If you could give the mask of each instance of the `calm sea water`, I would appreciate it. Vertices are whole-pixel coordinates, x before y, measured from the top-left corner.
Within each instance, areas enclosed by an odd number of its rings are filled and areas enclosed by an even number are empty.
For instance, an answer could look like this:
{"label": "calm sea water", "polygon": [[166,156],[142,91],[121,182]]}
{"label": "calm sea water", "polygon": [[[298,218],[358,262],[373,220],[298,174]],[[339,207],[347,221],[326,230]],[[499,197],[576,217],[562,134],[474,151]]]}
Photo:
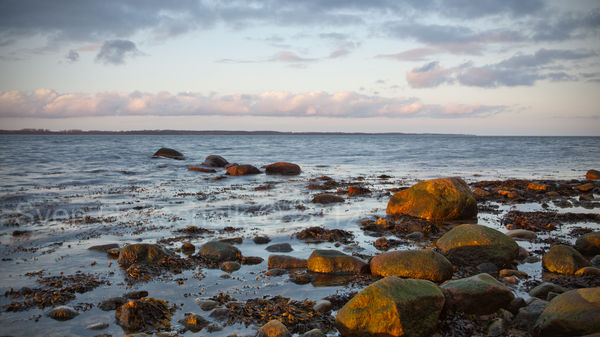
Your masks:
{"label": "calm sea water", "polygon": [[[43,270],[45,275],[68,274],[84,271],[107,279],[112,283],[78,296],[71,304],[96,303],[110,296],[121,296],[126,290],[123,271],[103,254],[87,250],[90,245],[110,243],[152,242],[175,235],[176,230],[192,225],[218,230],[230,225],[244,230],[231,234],[245,237],[240,247],[245,256],[269,257],[264,247],[253,243],[251,236],[268,234],[274,243],[290,242],[294,248],[290,255],[307,258],[314,248],[348,249],[370,255],[378,253],[372,245],[374,238],[365,236],[357,224],[361,218],[384,216],[390,188],[410,185],[420,179],[459,175],[469,182],[515,178],[540,179],[583,179],[587,170],[600,168],[600,137],[493,137],[459,136],[381,136],[0,136],[0,254],[0,293],[15,288],[41,286],[31,274]],[[222,279],[220,270],[203,270],[200,280],[193,270],[181,273],[186,282],[159,281],[140,284],[132,288],[148,290],[151,296],[184,305],[177,313],[173,323],[186,311],[199,311],[192,298],[199,295],[210,296],[229,290],[238,300],[276,294],[301,299],[318,299],[345,290],[338,286],[301,286],[286,281],[285,277],[266,279],[258,277],[267,267],[263,265],[245,266],[232,279]],[[101,311],[95,307],[68,322],[58,323],[46,317],[33,324],[31,318],[48,310],[34,309],[20,313],[1,313],[0,331],[13,335],[36,335],[42,330],[56,336],[92,335],[84,326],[100,321],[110,322],[110,327],[103,332],[119,335],[123,332],[114,322],[114,313]],[[260,167],[276,161],[287,161],[299,164],[303,171],[300,176],[290,177],[259,175],[215,180],[223,171],[211,174],[187,171],[187,167],[201,164],[209,154],[219,154],[231,162],[246,163]],[[315,191],[306,188],[310,180],[324,175],[349,182],[361,181],[373,191],[372,195],[360,198],[348,198],[345,203],[325,206],[309,203]],[[290,236],[308,225],[344,229],[355,233],[357,244],[338,248],[329,243],[308,245]],[[151,155],[160,147],[171,147],[183,153],[188,160],[151,159]],[[501,230],[500,215],[486,214],[478,221]],[[523,266],[534,278],[541,276],[541,264]],[[254,331],[236,326],[210,336]],[[539,205],[501,206],[501,212],[513,207],[542,210]],[[0,297],[0,306],[6,306],[10,299]],[[192,241],[197,247],[209,238]],[[26,235],[13,235],[15,230],[24,231]],[[378,179],[383,173],[391,179]],[[270,189],[256,188],[270,184]],[[565,211],[550,205],[551,210]],[[538,248],[529,244],[526,249]]]}

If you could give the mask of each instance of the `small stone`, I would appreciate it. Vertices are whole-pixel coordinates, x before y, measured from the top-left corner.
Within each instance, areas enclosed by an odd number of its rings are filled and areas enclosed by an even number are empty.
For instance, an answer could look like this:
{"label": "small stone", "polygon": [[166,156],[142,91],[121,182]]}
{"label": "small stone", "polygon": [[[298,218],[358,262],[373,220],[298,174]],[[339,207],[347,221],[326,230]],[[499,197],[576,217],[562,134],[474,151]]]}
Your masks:
{"label": "small stone", "polygon": [[515,297],[510,303],[507,309],[514,315],[516,315],[518,312],[520,308],[527,306],[527,304],[524,299],[520,297]]}
{"label": "small stone", "polygon": [[337,203],[342,203],[345,201],[344,198],[331,194],[322,193],[320,194],[316,194],[313,198],[311,202],[314,203],[324,204]]}
{"label": "small stone", "polygon": [[584,184],[575,186],[574,189],[575,189],[581,192],[588,192],[594,189],[595,186],[594,183],[586,183]]}
{"label": "small stone", "polygon": [[548,188],[548,186],[544,184],[532,182],[527,187],[528,189],[536,191],[546,191]]}
{"label": "small stone", "polygon": [[108,299],[104,300],[98,304],[98,306],[101,310],[105,311],[109,311],[114,310],[121,306],[122,305],[128,301],[125,298],[121,297],[113,297]]}
{"label": "small stone", "polygon": [[285,162],[279,162],[270,164],[265,167],[265,173],[269,175],[296,175],[300,174],[301,170],[297,164]]}
{"label": "small stone", "polygon": [[567,290],[558,285],[548,282],[543,282],[529,291],[529,295],[537,298],[544,299],[546,298],[548,293],[551,292],[562,293],[566,291]]}
{"label": "small stone", "polygon": [[251,165],[246,164],[242,165],[232,165],[227,167],[226,170],[226,174],[232,176],[253,175],[262,173],[260,171],[260,170],[253,166]]}
{"label": "small stone", "polygon": [[485,262],[478,265],[476,267],[480,274],[481,273],[486,273],[492,275],[498,275],[498,267],[494,264],[489,262]]}
{"label": "small stone", "polygon": [[368,269],[368,264],[356,257],[348,255],[336,250],[317,249],[312,252],[307,262],[307,268],[311,271],[321,273],[350,274],[358,274],[362,272],[366,269]]}
{"label": "small stone", "polygon": [[507,308],[514,298],[512,291],[488,274],[485,273],[466,278],[448,281],[440,287],[444,293],[446,300],[446,306],[452,309],[470,314],[475,314],[482,315],[494,313],[501,308]]}
{"label": "small stone", "polygon": [[267,247],[266,248],[267,251],[272,252],[289,252],[293,251],[293,249],[289,243],[282,243],[278,244],[274,244]]}
{"label": "small stone", "polygon": [[286,327],[280,321],[276,320],[271,320],[266,324],[261,327],[258,332],[257,337],[292,337],[292,336]]}
{"label": "small stone", "polygon": [[413,231],[415,232],[412,232],[407,235],[406,234],[406,238],[414,241],[419,241],[423,239],[424,235],[423,233],[418,231]]}
{"label": "small stone", "polygon": [[238,262],[232,261],[227,261],[222,263],[221,262],[220,268],[221,270],[226,272],[231,273],[240,269],[242,267],[241,266]]}
{"label": "small stone", "polygon": [[532,240],[536,238],[537,238],[537,234],[535,232],[523,229],[513,229],[515,230],[510,230],[506,232],[506,235],[516,240]]}
{"label": "small stone", "polygon": [[185,317],[179,321],[186,329],[191,331],[193,332],[197,332],[201,330],[209,324],[209,322],[200,315],[193,313],[185,313],[184,315]]}
{"label": "small stone", "polygon": [[211,333],[214,332],[220,331],[224,329],[224,326],[220,324],[214,323],[209,325],[206,328],[207,332]]}
{"label": "small stone", "polygon": [[202,164],[202,165],[210,167],[224,167],[228,164],[229,164],[227,160],[221,156],[217,155],[210,155],[208,156],[207,156]]}
{"label": "small stone", "polygon": [[600,267],[600,255],[597,255],[593,257],[590,261],[593,266],[595,266]]}
{"label": "small stone", "polygon": [[317,312],[324,313],[330,311],[332,308],[332,304],[330,301],[326,300],[320,300],[316,301],[313,307],[313,311],[314,310]]}
{"label": "small stone", "polygon": [[196,298],[195,301],[203,311],[209,311],[217,307],[218,306],[218,302],[210,299],[200,298]]}
{"label": "small stone", "polygon": [[242,257],[242,264],[245,265],[256,265],[261,263],[265,260],[262,257],[250,256],[246,257]]}
{"label": "small stone", "polygon": [[254,243],[259,244],[266,244],[270,242],[272,240],[267,236],[257,236],[253,238]]}
{"label": "small stone", "polygon": [[503,269],[499,271],[499,276],[502,277],[515,276],[521,279],[524,279],[529,277],[529,275],[525,272],[517,270],[511,269]]}
{"label": "small stone", "polygon": [[197,167],[193,166],[195,167],[188,167],[188,171],[193,171],[207,173],[214,173],[217,171],[213,169],[209,169],[201,167]]}
{"label": "small stone", "polygon": [[513,321],[513,325],[517,328],[527,331],[530,331],[538,318],[548,304],[548,302],[540,299],[536,299],[524,307],[520,308],[518,312]]}
{"label": "small stone", "polygon": [[109,323],[104,322],[101,322],[97,323],[91,324],[86,327],[86,329],[93,330],[101,330],[109,327]]}
{"label": "small stone", "polygon": [[228,243],[219,241],[209,241],[201,246],[199,250],[198,255],[217,261],[236,261],[241,259],[242,255],[239,249]]}
{"label": "small stone", "polygon": [[592,169],[586,172],[586,179],[592,180],[596,180],[600,179],[600,171]]}
{"label": "small stone", "polygon": [[195,247],[192,243],[186,242],[182,244],[182,251],[186,254],[193,254],[194,250],[195,252]]}
{"label": "small stone", "polygon": [[47,312],[47,316],[58,321],[64,321],[69,320],[75,317],[79,314],[75,309],[69,306],[63,305],[54,308]]}
{"label": "small stone", "polygon": [[492,322],[488,327],[488,336],[496,337],[505,335],[506,327],[507,324],[505,320],[501,318],[497,318],[492,321]]}
{"label": "small stone", "polygon": [[128,331],[135,332],[144,331],[150,329],[163,329],[167,327],[171,318],[171,314],[166,301],[159,300],[152,298],[141,298],[143,299],[132,300],[122,305],[115,312],[115,316],[118,324]]}
{"label": "small stone", "polygon": [[130,299],[138,299],[146,297],[149,295],[148,291],[144,290],[139,290],[141,291],[135,291],[129,292],[124,294],[123,297]]}

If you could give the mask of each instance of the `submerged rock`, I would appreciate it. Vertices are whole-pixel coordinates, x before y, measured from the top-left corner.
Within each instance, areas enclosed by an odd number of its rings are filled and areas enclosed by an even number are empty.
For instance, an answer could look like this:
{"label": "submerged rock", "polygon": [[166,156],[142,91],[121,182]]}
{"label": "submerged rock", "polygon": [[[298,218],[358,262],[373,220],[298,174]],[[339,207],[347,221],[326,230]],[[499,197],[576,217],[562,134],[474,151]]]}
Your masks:
{"label": "submerged rock", "polygon": [[258,331],[257,337],[292,337],[292,336],[286,327],[278,320],[270,320],[267,324],[263,325]]}
{"label": "submerged rock", "polygon": [[69,320],[75,317],[79,314],[75,309],[69,306],[63,305],[54,308],[49,311],[48,311],[46,315],[51,318],[60,321],[64,321]]}
{"label": "submerged rock", "polygon": [[585,255],[593,255],[600,254],[600,232],[591,232],[585,234],[577,239],[575,244],[575,248],[580,252]]}
{"label": "submerged rock", "polygon": [[94,250],[98,251],[107,252],[112,249],[117,249],[119,248],[119,244],[115,243],[111,243],[113,244],[109,244],[97,245],[88,247],[88,250]]}
{"label": "submerged rock", "polygon": [[175,255],[173,253],[158,245],[152,244],[141,243],[139,244],[131,244],[121,249],[118,260],[119,264],[124,267],[128,267],[133,264],[153,264],[164,260]]}
{"label": "submerged rock", "polygon": [[270,252],[289,252],[293,251],[293,249],[289,243],[281,243],[279,244],[274,244],[267,247],[265,249]]}
{"label": "submerged rock", "polygon": [[390,199],[387,206],[387,214],[392,215],[406,214],[432,221],[452,220],[463,219],[471,219],[476,218],[477,212],[477,203],[474,196],[469,187],[461,178],[455,177],[450,177],[422,181],[407,189],[401,191],[393,195]]}
{"label": "submerged rock", "polygon": [[99,308],[104,311],[116,310],[119,307],[127,302],[126,298],[120,297],[113,297],[102,301],[98,305]]}
{"label": "submerged rock", "polygon": [[436,241],[436,245],[450,261],[458,264],[469,265],[476,265],[487,262],[493,263],[500,267],[508,265],[519,255],[519,247],[513,239],[498,231],[483,225],[473,224],[465,224],[453,228]]}
{"label": "submerged rock", "polygon": [[173,149],[169,148],[160,148],[159,150],[155,152],[152,158],[157,158],[162,157],[174,159],[179,160],[183,160],[185,159],[183,155],[179,152]]}
{"label": "submerged rock", "polygon": [[342,203],[345,201],[344,198],[331,194],[330,194],[325,193],[315,194],[311,202],[314,203],[324,204],[337,203]]}
{"label": "submerged rock", "polygon": [[542,264],[543,268],[551,272],[562,274],[573,274],[579,269],[591,265],[577,250],[569,246],[563,245],[555,245],[542,257]]}
{"label": "submerged rock", "polygon": [[420,336],[428,336],[436,330],[439,316],[444,305],[444,297],[441,291],[434,283],[425,280],[403,279],[395,277],[387,277],[368,286],[346,303],[337,313],[335,324],[342,336],[376,336],[380,337],[403,336],[415,337]]}
{"label": "submerged rock", "polygon": [[477,314],[482,315],[494,313],[501,308],[507,308],[514,298],[513,292],[488,274],[483,273],[471,277],[449,281],[444,284],[440,287],[444,293],[446,300],[446,306],[450,309],[471,314]]}
{"label": "submerged rock", "polygon": [[564,336],[580,336],[600,332],[600,287],[594,288],[585,288],[569,291],[557,296],[548,304],[535,323],[534,332],[538,335],[543,337]]}
{"label": "submerged rock", "polygon": [[370,263],[371,274],[384,277],[389,276],[418,279],[424,279],[436,282],[442,282],[451,278],[453,273],[453,266],[444,256],[431,250],[419,249],[421,250],[396,251],[380,254],[374,257]]}
{"label": "submerged rock", "polygon": [[115,313],[115,318],[117,319],[117,323],[129,332],[136,332],[164,328],[168,327],[171,317],[171,313],[165,301],[159,300],[152,298],[143,298],[136,300],[132,300],[124,304],[117,309]]}
{"label": "submerged rock", "polygon": [[251,165],[245,164],[243,165],[232,165],[226,168],[226,174],[231,176],[252,175],[261,173],[259,169]]}
{"label": "submerged rock", "polygon": [[241,252],[239,249],[228,243],[220,241],[209,241],[201,246],[197,255],[205,257],[218,262],[225,261],[237,261],[241,260],[242,256]]}
{"label": "submerged rock", "polygon": [[266,166],[265,173],[269,175],[296,175],[300,174],[301,170],[297,164],[285,162],[277,162]]}
{"label": "submerged rock", "polygon": [[228,164],[229,164],[227,160],[221,156],[217,155],[210,155],[208,156],[207,156],[202,164],[202,165],[210,167],[224,167]]}
{"label": "submerged rock", "polygon": [[336,250],[329,250],[319,249],[313,251],[307,262],[307,266],[310,271],[321,273],[346,274],[359,274],[369,266],[366,263],[360,259],[356,257],[348,255]]}
{"label": "submerged rock", "polygon": [[286,255],[270,255],[268,258],[268,269],[280,268],[283,269],[306,268],[307,264],[307,260]]}

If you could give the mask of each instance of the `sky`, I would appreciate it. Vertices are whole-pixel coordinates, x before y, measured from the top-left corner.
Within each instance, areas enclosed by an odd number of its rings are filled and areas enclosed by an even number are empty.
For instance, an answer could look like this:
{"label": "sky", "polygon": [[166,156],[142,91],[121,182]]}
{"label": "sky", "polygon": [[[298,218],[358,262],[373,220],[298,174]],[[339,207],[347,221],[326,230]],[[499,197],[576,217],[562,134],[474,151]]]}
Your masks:
{"label": "sky", "polygon": [[146,130],[153,129],[445,133],[488,135],[600,135],[600,0],[551,1],[543,0],[367,0],[268,0],[262,1],[134,0],[0,0],[0,129],[44,128],[54,130]]}

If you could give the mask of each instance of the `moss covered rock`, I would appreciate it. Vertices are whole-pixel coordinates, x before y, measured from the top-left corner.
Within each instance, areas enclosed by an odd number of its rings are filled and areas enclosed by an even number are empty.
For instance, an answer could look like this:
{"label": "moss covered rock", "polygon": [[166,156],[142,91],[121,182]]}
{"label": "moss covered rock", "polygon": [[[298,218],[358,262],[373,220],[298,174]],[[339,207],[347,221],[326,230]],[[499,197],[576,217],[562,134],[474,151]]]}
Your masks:
{"label": "moss covered rock", "polygon": [[128,267],[133,264],[154,264],[174,256],[174,254],[161,246],[153,244],[138,243],[140,244],[132,244],[128,245],[122,249],[120,251],[118,259],[119,264],[124,267]]}
{"label": "moss covered rock", "polygon": [[198,252],[198,255],[220,262],[223,261],[237,261],[241,260],[242,256],[241,252],[239,249],[228,243],[220,241],[209,241],[201,246]]}
{"label": "moss covered rock", "polygon": [[566,245],[555,245],[543,256],[542,261],[543,268],[551,272],[562,274],[573,274],[579,269],[591,265],[578,251],[571,247]]}
{"label": "moss covered rock", "polygon": [[406,336],[428,336],[436,330],[439,316],[444,305],[444,297],[441,291],[434,283],[425,280],[405,279],[394,277],[387,277],[368,286],[349,301],[338,311],[335,323],[342,336],[363,337],[375,336],[379,337]]}
{"label": "moss covered rock", "polygon": [[477,212],[477,203],[475,197],[466,183],[461,178],[455,177],[448,177],[422,181],[407,189],[401,191],[393,195],[389,201],[387,207],[387,214],[392,215],[406,214],[432,221],[466,219],[472,219],[476,218]]}
{"label": "moss covered rock", "polygon": [[368,267],[367,263],[356,257],[347,255],[337,250],[314,250],[310,256],[307,262],[308,269],[314,272],[322,273],[345,274],[356,274],[360,273]]}
{"label": "moss covered rock", "polygon": [[477,265],[483,263],[490,262],[495,264],[500,267],[508,265],[519,255],[519,247],[513,239],[494,229],[482,225],[474,224],[465,224],[456,227],[446,233],[437,240],[436,244],[447,258],[454,263],[465,265]]}
{"label": "moss covered rock", "polygon": [[436,282],[442,282],[451,278],[453,273],[453,266],[444,256],[431,250],[419,249],[420,250],[400,251],[396,251],[380,254],[374,257],[370,263],[370,270],[373,275],[382,276],[392,276],[417,279],[424,279]]}
{"label": "moss covered rock", "polygon": [[600,287],[594,288],[585,288],[569,291],[555,297],[546,307],[535,323],[534,332],[536,335],[544,337],[573,336],[580,336],[600,332]]}
{"label": "moss covered rock", "polygon": [[446,305],[449,309],[462,312],[481,315],[494,313],[501,308],[507,308],[514,297],[513,292],[488,274],[483,273],[471,277],[449,281],[442,285],[441,288],[446,298]]}

